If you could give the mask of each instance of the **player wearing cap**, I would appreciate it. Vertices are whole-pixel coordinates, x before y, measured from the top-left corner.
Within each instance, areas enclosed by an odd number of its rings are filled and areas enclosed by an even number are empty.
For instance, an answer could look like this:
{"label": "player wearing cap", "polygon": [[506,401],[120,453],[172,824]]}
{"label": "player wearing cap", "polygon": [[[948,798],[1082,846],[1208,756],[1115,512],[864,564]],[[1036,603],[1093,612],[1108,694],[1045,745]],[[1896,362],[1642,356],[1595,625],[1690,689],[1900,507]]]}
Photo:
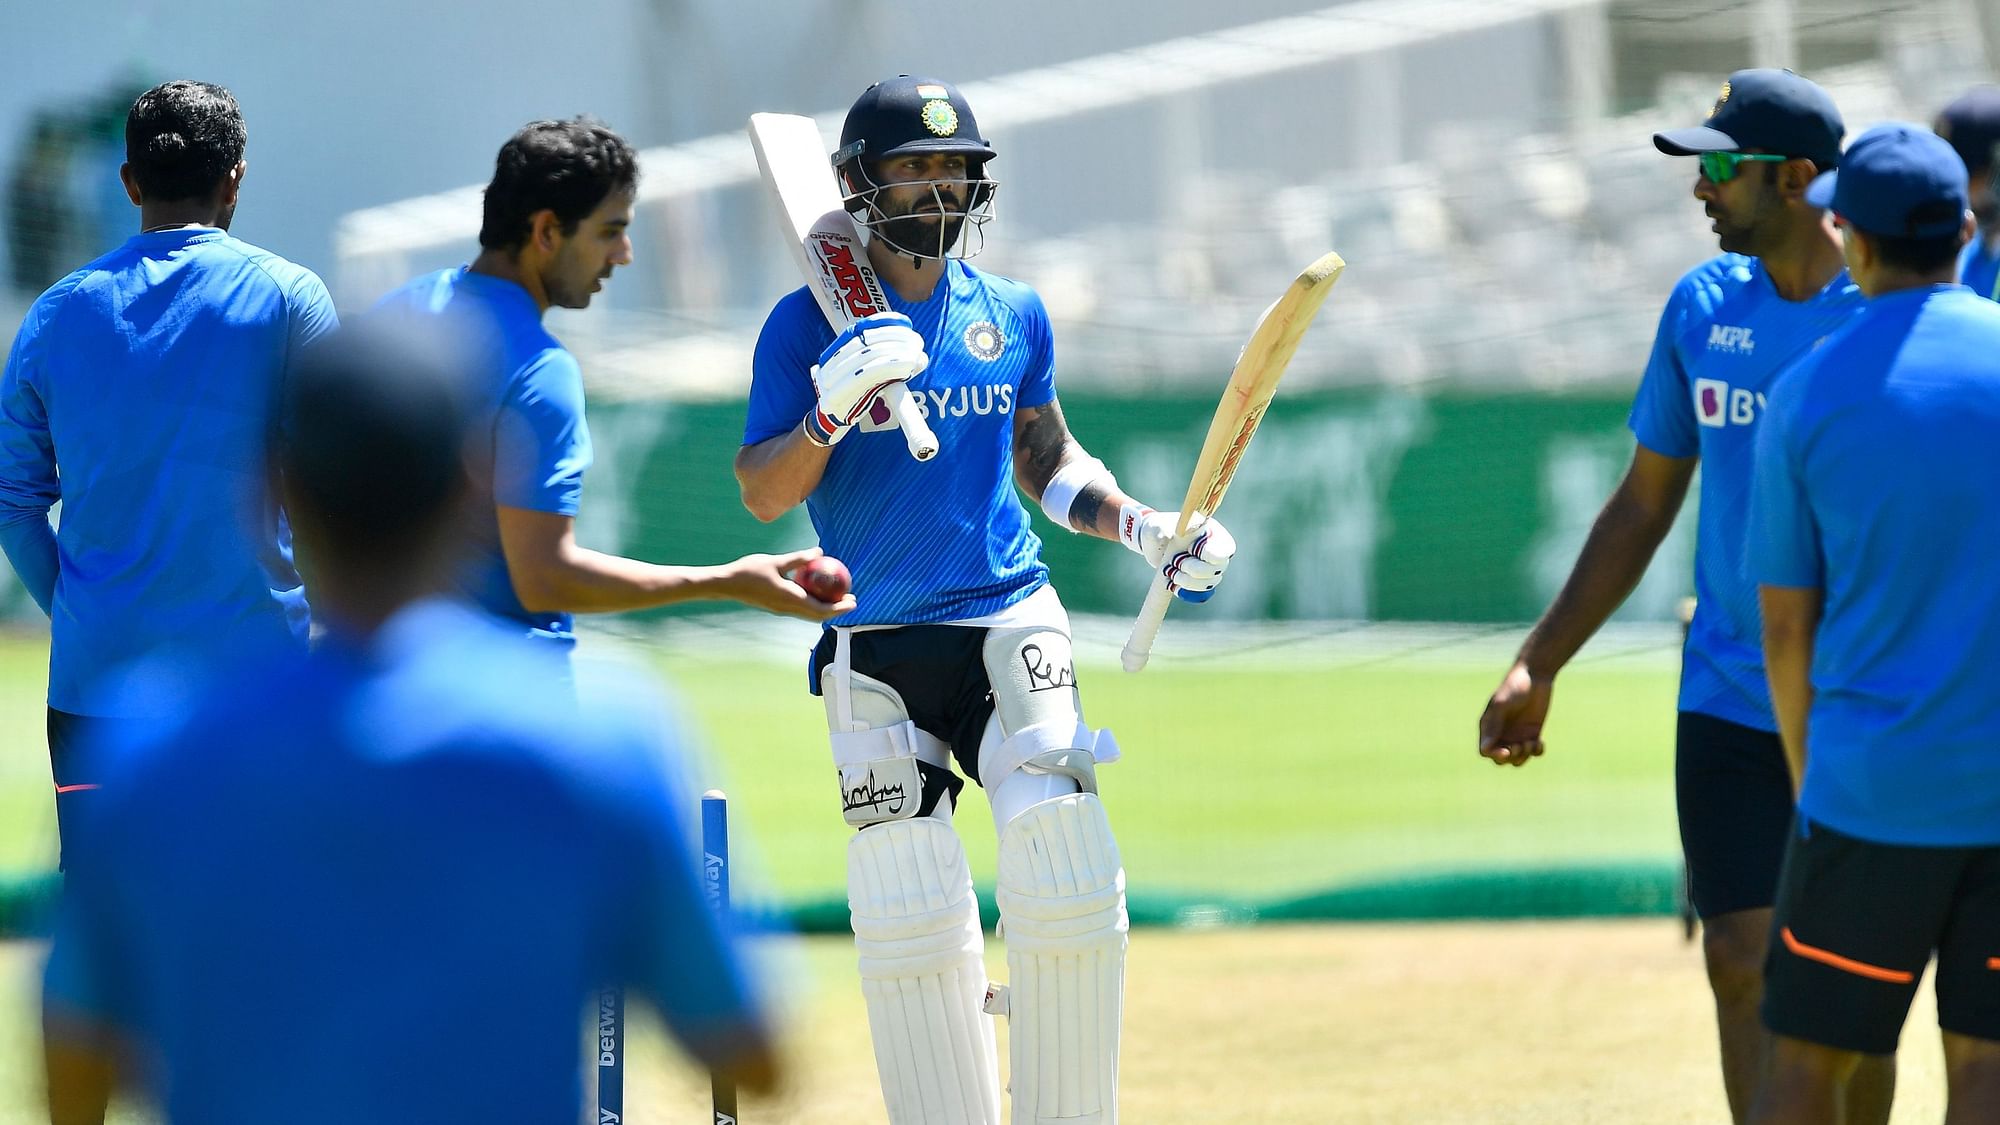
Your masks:
{"label": "player wearing cap", "polygon": [[[1754,436],[1772,380],[1851,316],[1863,298],[1843,269],[1838,238],[1804,192],[1816,175],[1838,165],[1844,124],[1829,95],[1814,83],[1789,71],[1753,68],[1730,75],[1704,125],[1654,135],[1661,152],[1699,159],[1693,195],[1704,204],[1723,253],[1685,274],[1669,296],[1629,422],[1638,444],[1627,474],[1600,514],[1564,587],[1530,633],[1480,719],[1480,753],[1499,764],[1522,765],[1543,752],[1542,733],[1557,673],[1635,587],[1674,520],[1699,463],[1703,467],[1695,567],[1698,605],[1685,649],[1676,734],[1676,804],[1694,908],[1703,922],[1703,951],[1716,1006],[1726,1094],[1736,1121],[1746,1113],[1767,1041],[1757,1015],[1769,923],[1793,797],[1764,678],[1755,587],[1745,572],[1743,539]],[[1886,1114],[1888,1097],[1871,1086],[1857,1100]]]}
{"label": "player wearing cap", "polygon": [[[998,1122],[999,1104],[993,1028],[981,1009],[1010,1018],[1012,1120],[1114,1122],[1126,931],[1122,867],[1095,781],[1095,764],[1115,757],[1115,742],[1083,724],[1067,620],[1014,487],[1024,489],[1060,527],[1125,543],[1191,601],[1206,600],[1235,550],[1227,531],[1211,520],[1190,542],[1171,539],[1178,515],[1140,505],[1069,434],[1056,398],[1050,324],[1039,298],[1024,285],[974,269],[953,253],[975,250],[996,189],[985,168],[994,156],[963,97],[945,82],[901,75],[868,88],[849,111],[834,162],[894,310],[835,335],[805,289],[783,298],[767,320],[756,349],[744,443],[735,463],[746,507],[768,521],[805,502],[824,548],[851,565],[858,607],[833,621],[811,658],[811,688],[825,700],[846,820],[859,829],[848,850],[849,897],[877,1062],[891,1121],[901,1125]],[[986,789],[1000,836],[997,894],[1013,988],[988,994],[980,924],[965,855],[949,822],[960,781],[952,762]],[[930,462],[914,462],[876,393],[901,380],[924,406],[942,449]]]}
{"label": "player wearing cap", "polygon": [[1865,1060],[1893,1053],[1917,983],[1933,954],[1949,1089],[1948,1122],[1994,1121],[2000,1110],[2000,698],[1992,689],[2000,658],[1999,512],[1990,496],[2000,471],[2000,309],[1952,282],[1959,253],[1974,233],[1964,164],[1947,143],[1916,124],[1874,127],[1850,147],[1839,171],[1818,178],[1807,198],[1838,216],[1851,273],[1870,299],[1851,324],[1777,381],[1757,444],[1749,554],[1761,592],[1771,694],[1800,797],[1778,898],[1763,1017],[1777,1038],[1755,1122],[1841,1122],[1841,1084]]}
{"label": "player wearing cap", "polygon": [[1970,202],[1980,230],[1961,255],[1958,265],[1960,281],[1981,295],[2000,301],[2000,197],[1996,197],[1994,176],[1996,155],[2000,155],[2000,86],[1982,85],[1970,90],[1942,110],[1933,128],[1949,143],[1968,169]]}

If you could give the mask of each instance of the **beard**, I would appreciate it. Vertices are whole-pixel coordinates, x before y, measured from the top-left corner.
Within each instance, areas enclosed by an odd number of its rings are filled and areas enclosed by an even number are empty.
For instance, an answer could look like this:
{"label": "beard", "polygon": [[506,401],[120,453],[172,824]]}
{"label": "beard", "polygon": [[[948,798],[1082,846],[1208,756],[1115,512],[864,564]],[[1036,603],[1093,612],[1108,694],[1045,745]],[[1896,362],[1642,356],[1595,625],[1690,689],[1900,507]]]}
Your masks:
{"label": "beard", "polygon": [[1757,244],[1757,228],[1753,225],[1732,223],[1725,217],[1718,216],[1716,220],[1716,232],[1719,248],[1723,252],[1755,256]]}
{"label": "beard", "polygon": [[1782,205],[1772,197],[1766,196],[1758,199],[1746,214],[1732,214],[1725,212],[1711,212],[1719,247],[1724,252],[1759,257],[1767,247],[1781,218]]}
{"label": "beard", "polygon": [[907,254],[932,258],[943,258],[957,242],[965,222],[964,217],[953,217],[937,222],[914,216],[902,216],[882,222],[878,228],[884,238],[895,248]]}
{"label": "beard", "polygon": [[875,229],[895,249],[913,256],[942,259],[957,243],[967,220],[966,205],[956,194],[936,190],[933,195],[913,201],[910,208],[884,217],[875,224]]}

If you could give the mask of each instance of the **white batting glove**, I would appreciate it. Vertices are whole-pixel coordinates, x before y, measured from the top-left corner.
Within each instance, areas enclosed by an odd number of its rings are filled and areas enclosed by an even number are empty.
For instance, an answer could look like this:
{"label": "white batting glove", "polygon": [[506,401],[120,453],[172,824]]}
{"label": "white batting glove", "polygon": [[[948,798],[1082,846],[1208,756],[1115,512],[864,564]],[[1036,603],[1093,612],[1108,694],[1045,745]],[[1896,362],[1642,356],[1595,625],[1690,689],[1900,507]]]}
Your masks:
{"label": "white batting glove", "polygon": [[1176,595],[1187,602],[1206,602],[1214,592],[1236,551],[1235,540],[1220,523],[1211,518],[1194,526],[1185,538],[1174,539],[1180,513],[1157,511],[1135,503],[1126,505],[1120,513],[1120,540],[1130,549],[1142,556],[1154,569],[1165,576]]}
{"label": "white batting glove", "polygon": [[883,389],[919,374],[929,365],[923,339],[905,315],[888,311],[860,319],[837,335],[821,354],[811,373],[817,397],[817,407],[805,420],[807,435],[819,444],[830,445],[837,441],[859,420]]}

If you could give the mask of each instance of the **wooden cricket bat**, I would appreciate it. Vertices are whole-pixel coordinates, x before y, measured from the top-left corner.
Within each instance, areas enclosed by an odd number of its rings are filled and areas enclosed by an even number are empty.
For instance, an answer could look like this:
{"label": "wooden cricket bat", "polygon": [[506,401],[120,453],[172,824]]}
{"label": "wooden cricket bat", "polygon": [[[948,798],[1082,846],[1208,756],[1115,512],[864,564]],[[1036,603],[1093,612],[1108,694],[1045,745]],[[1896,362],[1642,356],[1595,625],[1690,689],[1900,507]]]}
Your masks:
{"label": "wooden cricket bat", "polygon": [[[1328,253],[1309,265],[1260,318],[1235,365],[1205,439],[1180,511],[1176,534],[1177,540],[1214,514],[1230,484],[1244,454],[1306,330],[1346,266],[1338,253]],[[1164,576],[1156,574],[1122,653],[1123,668],[1130,673],[1144,669],[1173,594]]]}
{"label": "wooden cricket bat", "polygon": [[[862,317],[891,309],[853,219],[847,212],[818,129],[811,117],[759,112],[750,116],[748,128],[763,181],[774,200],[781,231],[827,322],[838,332]],[[911,455],[922,462],[937,454],[938,441],[903,383],[896,383],[884,390],[880,396],[899,424]]]}

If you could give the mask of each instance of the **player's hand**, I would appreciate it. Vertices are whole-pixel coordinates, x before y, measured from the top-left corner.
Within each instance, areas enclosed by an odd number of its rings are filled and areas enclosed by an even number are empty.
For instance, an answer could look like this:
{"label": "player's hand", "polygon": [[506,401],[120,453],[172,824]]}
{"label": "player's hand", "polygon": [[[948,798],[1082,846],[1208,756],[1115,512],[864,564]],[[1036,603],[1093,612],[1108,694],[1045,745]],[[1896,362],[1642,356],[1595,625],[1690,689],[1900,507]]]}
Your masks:
{"label": "player's hand", "polygon": [[817,409],[806,419],[808,431],[820,444],[831,444],[845,434],[886,387],[911,379],[929,365],[923,339],[905,315],[888,311],[860,319],[837,335],[821,354],[811,373],[817,397]]}
{"label": "player's hand", "polygon": [[727,565],[729,596],[746,605],[773,613],[818,621],[825,621],[853,610],[857,603],[851,592],[832,604],[813,597],[788,576],[800,566],[822,555],[823,551],[816,547],[784,554],[749,554]]}
{"label": "player's hand", "polygon": [[1168,580],[1170,588],[1184,601],[1200,603],[1209,600],[1236,552],[1236,542],[1224,527],[1212,518],[1200,522],[1179,540],[1174,537],[1180,513],[1158,511],[1131,504],[1120,516],[1120,540]]}
{"label": "player's hand", "polygon": [[1479,721],[1479,754],[1500,765],[1520,766],[1543,753],[1542,731],[1552,699],[1553,679],[1536,678],[1524,664],[1517,661],[1509,670],[1491,697]]}

